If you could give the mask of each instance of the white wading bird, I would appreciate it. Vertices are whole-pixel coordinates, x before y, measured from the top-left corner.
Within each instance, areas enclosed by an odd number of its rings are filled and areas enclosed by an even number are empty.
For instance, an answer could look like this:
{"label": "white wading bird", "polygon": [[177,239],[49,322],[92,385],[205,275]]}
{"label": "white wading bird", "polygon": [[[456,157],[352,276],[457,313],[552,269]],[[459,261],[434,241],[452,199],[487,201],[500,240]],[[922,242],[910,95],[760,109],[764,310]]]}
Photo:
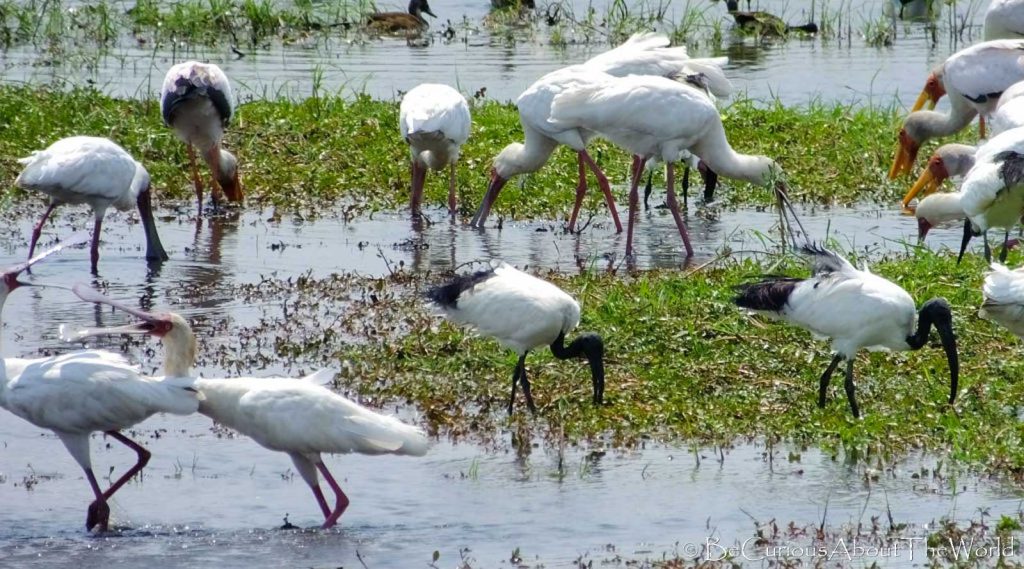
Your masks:
{"label": "white wading bird", "polygon": [[1024,38],[1024,0],[992,0],[985,14],[983,26],[983,39],[987,41],[1001,39]]}
{"label": "white wading bird", "polygon": [[[19,360],[0,369],[0,406],[41,428],[53,430],[83,470],[96,498],[88,507],[86,528],[107,531],[110,511],[107,503],[113,494],[145,467],[150,457],[148,450],[117,431],[133,426],[156,413],[165,412],[183,415],[195,413],[200,396],[188,377],[149,378],[141,375],[136,367],[129,364],[118,354],[100,350],[85,350],[54,357]],[[91,465],[88,437],[99,430],[137,452],[137,462],[107,489],[101,490]],[[63,247],[59,246],[0,274],[0,311],[8,294],[23,284],[15,277],[33,263]]]}
{"label": "white wading bird", "polygon": [[402,137],[410,147],[411,159],[411,190],[410,205],[413,216],[420,216],[423,191],[427,169],[440,170],[449,166],[449,182],[448,205],[451,216],[456,214],[456,163],[459,157],[461,147],[469,137],[471,124],[470,112],[465,98],[456,90],[446,85],[438,84],[421,84],[404,95],[400,107],[400,129]]}
{"label": "white wading bird", "polygon": [[515,351],[520,356],[513,374],[508,413],[512,414],[517,383],[521,384],[530,411],[536,412],[525,367],[526,356],[529,351],[540,347],[549,346],[554,356],[561,360],[584,357],[588,360],[592,376],[594,405],[603,403],[604,383],[604,346],[601,337],[592,333],[581,334],[566,347],[565,335],[577,327],[580,319],[580,306],[573,298],[551,283],[525,273],[507,264],[495,262],[490,269],[456,277],[449,283],[430,290],[426,295],[453,322],[471,327],[484,336],[494,338],[501,345]]}
{"label": "white wading bird", "polygon": [[[349,504],[349,500],[323,462],[321,453],[389,454],[423,456],[429,447],[427,437],[420,429],[403,423],[396,418],[371,411],[319,384],[333,376],[333,371],[323,370],[302,379],[263,377],[249,377],[218,379],[196,378],[195,385],[203,397],[197,410],[215,421],[248,436],[265,448],[287,453],[315,496],[324,516],[323,529],[333,527]],[[76,339],[99,334],[134,333],[158,337],[164,346],[166,374],[189,374],[195,358],[196,341],[188,322],[175,312],[149,313],[110,299],[83,285],[75,285],[74,292],[84,300],[112,305],[142,320],[140,324],[104,329],[85,329],[63,336]],[[322,475],[335,494],[335,506],[330,508],[320,487],[317,471]]]}
{"label": "white wading bird", "polygon": [[44,150],[33,152],[31,156],[19,160],[25,167],[14,182],[18,187],[43,193],[50,197],[49,206],[33,230],[30,245],[29,258],[33,255],[44,223],[59,204],[88,204],[95,216],[91,250],[91,268],[95,273],[99,257],[99,242],[103,217],[110,206],[122,211],[138,208],[146,240],[146,259],[161,262],[168,259],[158,236],[152,211],[150,178],[146,169],[121,147],[106,138],[76,136],[58,140]]}
{"label": "white wading bird", "polygon": [[789,322],[807,330],[816,336],[830,338],[835,355],[820,379],[818,405],[824,407],[826,400],[826,392],[831,376],[841,361],[847,360],[845,389],[853,415],[860,416],[855,397],[853,367],[856,354],[860,349],[917,350],[926,345],[933,324],[940,336],[948,361],[951,377],[949,403],[954,404],[958,388],[959,365],[950,307],[946,299],[938,298],[926,301],[918,312],[915,330],[915,302],[905,290],[888,280],[864,270],[857,270],[844,258],[828,250],[808,245],[803,252],[811,257],[812,277],[805,279],[774,276],[738,286],[735,302],[738,306]]}
{"label": "white wading bird", "polygon": [[[890,180],[910,171],[921,145],[928,140],[956,133],[965,126],[979,113],[983,118],[993,111],[1001,94],[1014,84],[1024,79],[1024,40],[995,40],[974,45],[954,54],[932,71],[899,135],[899,144],[889,175]],[[945,93],[949,93],[952,107],[949,115],[919,109],[928,103],[932,108]],[[985,137],[983,121],[980,136]]]}
{"label": "white wading bird", "polygon": [[589,168],[596,176],[618,232],[622,230],[608,180],[586,150],[587,143],[596,135],[591,131],[554,125],[549,118],[554,97],[565,90],[586,84],[593,79],[595,71],[617,76],[642,75],[688,78],[706,85],[708,90],[716,96],[729,96],[733,87],[721,70],[728,58],[690,59],[684,47],[670,47],[667,36],[651,34],[635,34],[627,42],[584,63],[552,71],[539,79],[520,95],[516,102],[525,138],[523,143],[510,143],[494,158],[490,184],[479,208],[470,225],[482,227],[497,196],[509,179],[516,175],[538,171],[559,145],[570,146],[578,155],[578,182],[575,202],[568,228],[573,231],[587,189],[585,169]]}
{"label": "white wading bird", "polygon": [[1012,270],[998,263],[992,263],[990,272],[986,273],[983,287],[984,302],[979,313],[981,317],[997,323],[1019,337],[1024,338],[1024,267]]}
{"label": "white wading bird", "polygon": [[[975,165],[966,175],[961,186],[961,204],[967,217],[958,262],[962,257],[971,238],[976,235],[983,235],[991,228],[1004,228],[1008,231],[1019,220],[1024,209],[1024,127],[1005,131],[978,148],[975,158]],[[986,260],[991,261],[991,251],[986,237],[984,243]],[[1004,261],[1008,249],[1005,245],[999,258]]]}
{"label": "white wading bird", "polygon": [[[719,111],[705,93],[691,86],[660,77],[635,75],[621,78],[595,73],[596,77],[587,83],[566,89],[554,98],[550,121],[558,126],[594,132],[634,154],[630,192],[626,255],[632,255],[633,226],[639,201],[638,187],[645,162],[652,158],[668,162],[668,177],[667,202],[683,240],[688,257],[694,253],[674,193],[674,163],[685,150],[699,157],[709,168],[720,176],[738,179],[761,185],[775,182],[782,170],[768,157],[738,154],[728,143]],[[776,190],[781,200],[786,192],[780,181]]]}
{"label": "white wading bird", "polygon": [[233,98],[229,80],[217,65],[188,61],[173,66],[166,74],[161,92],[161,109],[164,123],[173,128],[178,137],[187,145],[190,167],[197,198],[198,214],[202,214],[203,185],[196,163],[195,147],[199,151],[212,172],[211,200],[215,207],[219,204],[221,188],[231,202],[240,202],[243,198],[243,191],[239,180],[237,160],[234,155],[221,147],[225,129],[231,120],[233,112]]}

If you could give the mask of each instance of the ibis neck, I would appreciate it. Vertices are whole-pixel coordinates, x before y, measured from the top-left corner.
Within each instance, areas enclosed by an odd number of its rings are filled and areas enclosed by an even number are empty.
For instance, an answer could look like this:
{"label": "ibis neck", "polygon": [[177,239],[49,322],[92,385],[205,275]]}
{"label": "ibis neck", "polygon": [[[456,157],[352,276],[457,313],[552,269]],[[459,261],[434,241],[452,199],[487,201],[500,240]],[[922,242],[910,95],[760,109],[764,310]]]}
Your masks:
{"label": "ibis neck", "polygon": [[556,358],[563,360],[582,356],[587,359],[591,369],[593,388],[593,400],[595,404],[603,403],[604,381],[605,377],[603,361],[604,349],[603,342],[600,336],[592,333],[582,334],[567,346],[564,345],[565,335],[563,331],[550,346],[551,350]]}
{"label": "ibis neck", "polygon": [[954,404],[958,389],[959,366],[957,349],[955,336],[952,325],[952,316],[951,307],[945,299],[938,298],[927,301],[919,311],[917,329],[913,335],[907,336],[906,341],[911,350],[918,350],[926,344],[932,327],[934,326],[940,337],[943,348],[946,354],[950,373],[950,392],[949,403]]}

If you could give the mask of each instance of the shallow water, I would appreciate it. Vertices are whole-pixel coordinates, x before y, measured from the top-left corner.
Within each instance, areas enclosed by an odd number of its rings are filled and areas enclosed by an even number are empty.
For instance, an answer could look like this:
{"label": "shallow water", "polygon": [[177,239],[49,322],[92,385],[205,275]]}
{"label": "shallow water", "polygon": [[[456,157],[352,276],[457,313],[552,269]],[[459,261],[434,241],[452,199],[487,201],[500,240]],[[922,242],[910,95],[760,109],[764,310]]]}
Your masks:
{"label": "shallow water", "polygon": [[[790,449],[779,449],[771,466],[756,444],[728,450],[721,465],[714,449],[703,449],[699,467],[691,449],[654,448],[592,456],[589,449],[568,449],[561,474],[556,452],[535,447],[531,456],[440,441],[425,458],[345,456],[327,459],[352,501],[337,532],[277,531],[284,517],[302,528],[317,525],[318,513],[313,498],[285,455],[265,450],[246,438],[220,439],[203,417],[153,417],[133,433],[155,453],[143,479],[122,489],[112,507],[115,523],[128,527],[121,535],[89,538],[82,528],[89,492],[81,472],[56,438],[4,411],[0,414],[0,558],[17,567],[129,566],[194,567],[360,566],[358,555],[372,568],[426,565],[436,549],[441,555],[440,567],[455,567],[462,549],[474,568],[501,565],[519,548],[525,561],[565,567],[574,560],[656,559],[675,553],[693,556],[709,535],[731,545],[754,535],[754,521],[818,525],[828,503],[827,521],[834,529],[884,514],[887,502],[897,523],[910,523],[909,535],[926,535],[941,516],[970,520],[984,505],[992,516],[1016,514],[1021,497],[1017,491],[970,477],[951,480],[911,474],[935,467],[935,458],[913,457],[871,483],[864,462],[847,463],[812,448],[797,463],[785,461]],[[200,338],[229,345],[233,330],[257,322],[264,307],[246,305],[237,297],[237,284],[340,271],[379,275],[399,265],[414,271],[438,271],[503,252],[508,262],[576,272],[578,258],[601,267],[622,264],[604,255],[623,249],[623,239],[601,218],[580,237],[564,234],[556,224],[508,222],[482,231],[448,223],[440,210],[428,213],[436,223],[416,230],[403,212],[343,222],[330,212],[317,222],[288,218],[271,223],[269,212],[246,211],[237,217],[196,222],[164,208],[157,225],[171,260],[153,271],[144,263],[140,229],[123,215],[107,216],[97,280],[109,284],[111,295],[140,305],[172,308],[193,317]],[[56,340],[57,324],[106,325],[123,323],[122,317],[75,300],[66,290],[32,288],[17,291],[6,304],[3,353],[27,356],[76,348]],[[842,243],[874,251],[903,250],[917,226],[891,209],[805,210],[801,216],[809,232],[851,236]],[[700,263],[721,248],[764,250],[753,232],[772,233],[772,212],[724,211],[713,220],[689,216]],[[643,217],[638,232],[639,268],[681,266],[680,242],[670,215],[659,209]],[[87,249],[74,249],[39,265],[30,278],[43,282],[89,282]],[[23,260],[32,217],[22,216],[0,233],[0,266]],[[133,458],[115,442],[96,437],[92,443],[96,473],[123,469]],[[72,232],[70,226],[91,226],[91,216],[69,206],[44,233],[43,244]],[[931,246],[956,245],[958,230],[935,230]],[[225,370],[201,364],[198,371],[207,376],[223,375]],[[160,360],[151,343],[136,358]],[[251,372],[263,375],[283,370],[272,367]]]}
{"label": "shallow water", "polygon": [[[485,86],[489,96],[500,101],[511,100],[545,72],[578,62],[608,48],[605,42],[578,44],[584,38],[568,33],[569,45],[561,48],[550,45],[549,30],[542,21],[535,36],[509,43],[501,32],[493,35],[480,23],[490,9],[488,0],[435,0],[430,4],[439,17],[432,30],[436,34],[446,20],[458,23],[465,19],[475,31],[463,32],[451,43],[436,36],[430,46],[410,47],[404,38],[385,38],[357,44],[329,36],[291,45],[254,49],[240,45],[247,55],[239,60],[227,43],[213,47],[184,45],[140,46],[134,37],[123,38],[108,56],[98,57],[90,48],[57,56],[26,45],[0,54],[0,82],[93,84],[114,95],[126,97],[154,97],[168,66],[191,57],[220,64],[236,84],[241,101],[282,95],[303,98],[313,93],[315,71],[323,71],[320,87],[329,92],[365,92],[376,98],[390,99],[422,82],[447,82],[470,94]],[[731,60],[726,72],[740,90],[759,100],[778,97],[787,104],[804,104],[813,99],[888,105],[897,97],[905,104],[912,103],[930,69],[948,55],[980,38],[980,23],[989,0],[957,3],[956,19],[968,23],[962,36],[950,33],[948,7],[943,4],[934,36],[923,22],[897,22],[895,42],[889,47],[871,47],[862,36],[866,25],[884,18],[891,0],[867,0],[863,2],[828,2],[827,11],[840,14],[842,40],[817,38],[765,41],[733,34],[723,2],[674,3],[668,11],[669,20],[681,21],[688,5],[705,11],[705,21],[722,20],[723,43],[690,50],[696,55],[728,55]],[[774,12],[793,24],[822,19],[821,0],[758,0],[752,7]],[[573,11],[580,19],[589,4],[600,14],[608,12],[611,0],[572,0]],[[399,7],[397,2],[379,4],[382,10]],[[709,37],[707,27],[697,37]],[[628,2],[636,11],[641,3]]]}

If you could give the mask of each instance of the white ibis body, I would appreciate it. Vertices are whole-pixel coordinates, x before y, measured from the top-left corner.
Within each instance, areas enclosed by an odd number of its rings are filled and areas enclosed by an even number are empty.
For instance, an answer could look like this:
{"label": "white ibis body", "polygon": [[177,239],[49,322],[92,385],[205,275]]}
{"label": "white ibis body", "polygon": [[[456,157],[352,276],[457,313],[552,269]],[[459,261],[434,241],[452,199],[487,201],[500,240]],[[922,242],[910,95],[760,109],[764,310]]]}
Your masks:
{"label": "white ibis body", "polygon": [[482,336],[494,338],[499,344],[516,352],[520,356],[513,374],[508,413],[512,414],[517,384],[521,385],[529,409],[536,412],[525,367],[525,358],[529,351],[548,345],[554,356],[561,360],[584,357],[588,360],[592,376],[594,405],[603,403],[604,381],[604,346],[601,337],[592,333],[582,334],[565,346],[565,336],[578,325],[580,318],[580,306],[573,298],[553,284],[518,270],[504,263],[494,263],[490,269],[456,277],[453,281],[428,291],[428,298],[453,322],[473,328]]}
{"label": "white ibis body", "polygon": [[198,212],[202,213],[203,184],[196,164],[196,148],[212,172],[211,199],[215,206],[219,203],[221,190],[231,202],[240,202],[244,196],[238,174],[238,166],[236,157],[222,147],[225,128],[229,125],[234,111],[232,90],[227,77],[217,65],[188,61],[170,67],[165,77],[161,95],[161,109],[164,123],[173,128],[176,134],[187,146],[192,176],[197,198]]}
{"label": "white ibis body", "polygon": [[107,209],[112,206],[123,212],[137,207],[145,235],[147,260],[161,262],[168,259],[158,236],[152,210],[150,177],[146,169],[121,147],[106,138],[76,136],[58,140],[44,150],[33,152],[31,156],[18,160],[24,167],[15,182],[18,187],[43,193],[49,197],[49,206],[33,230],[30,245],[29,258],[33,256],[43,225],[56,207],[62,204],[88,204],[94,213],[94,224],[91,249],[91,266],[95,273],[99,258],[99,243],[102,221]]}
{"label": "white ibis body", "polygon": [[990,271],[986,274],[983,286],[984,301],[979,315],[984,318],[1000,325],[1019,337],[1024,338],[1024,269],[1020,268],[1012,270],[999,263],[992,263]]}
{"label": "white ibis body", "polygon": [[739,286],[734,301],[738,306],[775,318],[779,318],[809,331],[816,336],[831,339],[834,357],[819,380],[819,406],[824,406],[829,381],[838,364],[846,359],[845,389],[853,415],[859,418],[860,412],[856,402],[853,369],[856,353],[864,348],[900,351],[921,349],[926,343],[932,326],[936,328],[947,356],[951,376],[949,403],[953,404],[957,395],[959,370],[958,357],[950,307],[947,301],[939,297],[928,301],[916,312],[914,300],[905,290],[888,280],[864,270],[857,270],[844,258],[823,248],[805,246],[804,251],[812,261],[812,276],[805,279],[773,276]]}
{"label": "white ibis body", "polygon": [[[979,113],[984,117],[993,111],[1001,94],[1015,83],[1024,79],[1024,40],[995,40],[974,45],[957,52],[932,71],[899,135],[899,144],[889,176],[892,180],[910,171],[920,147],[927,140],[956,133],[968,124]],[[927,102],[932,108],[946,92],[950,96],[951,110],[949,115],[928,111],[919,111]],[[981,136],[985,136],[983,122]]]}
{"label": "white ibis body", "polygon": [[587,83],[568,88],[554,98],[550,121],[561,127],[592,131],[632,153],[634,157],[630,195],[626,255],[632,255],[632,233],[639,200],[638,187],[644,164],[648,159],[654,158],[668,163],[668,187],[667,202],[683,240],[688,257],[694,254],[675,196],[673,164],[685,150],[697,156],[717,175],[743,180],[760,185],[770,183],[781,169],[768,157],[738,154],[728,143],[718,110],[705,93],[691,86],[661,77],[636,75],[619,78],[605,74]]}
{"label": "white ibis body", "polygon": [[[195,386],[204,397],[197,407],[200,413],[251,438],[265,448],[287,453],[314,494],[325,518],[322,528],[334,527],[350,501],[320,458],[322,453],[391,454],[421,456],[428,450],[428,439],[422,431],[393,417],[373,412],[319,384],[333,376],[333,372],[325,370],[302,379],[288,378],[249,377],[195,380]],[[196,341],[188,322],[174,312],[152,313],[139,310],[110,299],[78,284],[74,291],[85,300],[106,303],[126,311],[141,319],[140,324],[104,329],[84,329],[73,335],[80,337],[100,334],[129,333],[147,334],[160,338],[165,350],[165,368],[168,373],[189,370],[194,364]],[[319,485],[318,470],[336,495],[335,506],[329,506]]]}
{"label": "white ibis body", "polygon": [[594,57],[582,64],[563,68],[549,73],[539,79],[520,95],[516,102],[525,138],[523,143],[510,143],[494,158],[490,183],[480,206],[470,225],[481,228],[501,190],[512,176],[539,171],[559,145],[570,146],[578,155],[578,182],[574,207],[569,222],[569,230],[573,231],[587,189],[586,168],[593,172],[604,195],[618,233],[622,228],[607,178],[586,150],[587,143],[596,136],[593,131],[553,124],[549,119],[554,97],[565,90],[586,85],[605,73],[615,76],[638,75],[653,75],[685,78],[692,77],[706,85],[709,91],[718,96],[728,96],[733,88],[720,69],[728,58],[690,59],[684,47],[670,47],[667,36],[650,34],[635,34],[626,42],[614,49]]}
{"label": "white ibis body", "polygon": [[[190,378],[170,377],[159,380],[142,376],[136,367],[130,365],[119,355],[100,350],[85,350],[54,357],[19,360],[9,373],[7,364],[0,371],[0,406],[40,428],[53,430],[85,473],[95,498],[88,508],[86,528],[104,531],[108,528],[109,508],[107,502],[114,493],[145,467],[151,455],[147,450],[118,431],[139,423],[155,413],[165,412],[186,415],[197,411],[199,395]],[[99,430],[137,452],[137,462],[105,490],[101,490],[92,469],[88,437]],[[6,271],[0,277],[0,311],[8,294],[22,284],[15,277],[43,253],[30,262]]]}
{"label": "white ibis body", "polygon": [[438,170],[449,167],[449,184],[448,205],[451,216],[456,214],[456,163],[459,157],[461,147],[469,137],[471,124],[470,112],[465,98],[456,90],[446,85],[438,84],[421,84],[404,95],[400,107],[400,129],[402,137],[410,147],[411,159],[411,188],[410,207],[414,216],[420,216],[423,191],[427,169]]}

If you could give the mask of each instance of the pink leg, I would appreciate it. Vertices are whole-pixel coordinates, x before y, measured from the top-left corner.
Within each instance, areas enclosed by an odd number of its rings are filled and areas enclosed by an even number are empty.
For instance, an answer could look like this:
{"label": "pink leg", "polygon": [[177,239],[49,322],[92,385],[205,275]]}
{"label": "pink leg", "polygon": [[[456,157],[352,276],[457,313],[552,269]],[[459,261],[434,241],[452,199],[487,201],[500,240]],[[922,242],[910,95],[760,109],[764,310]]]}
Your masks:
{"label": "pink leg", "polygon": [[321,461],[316,464],[318,469],[325,480],[335,493],[336,497],[336,503],[335,510],[328,516],[321,529],[327,529],[334,526],[349,504],[349,500],[340,487],[336,482],[323,462]]}
{"label": "pink leg", "polygon": [[108,499],[126,483],[141,471],[148,463],[151,457],[151,453],[146,449],[137,443],[127,437],[116,431],[107,431],[104,433],[127,446],[136,452],[137,456],[137,461],[135,465],[127,471],[104,492],[104,498]]}
{"label": "pink leg", "polygon": [[669,162],[667,177],[668,177],[667,202],[669,208],[675,220],[678,229],[682,237],[688,258],[693,256],[693,251],[685,224],[681,216],[674,189],[674,164]]}
{"label": "pink leg", "polygon": [[206,158],[211,170],[212,176],[211,181],[210,192],[212,205],[217,209],[223,198],[221,189],[218,180],[218,176],[220,176],[221,167],[220,162],[220,150],[219,145],[214,145],[208,152]]}
{"label": "pink leg", "polygon": [[627,233],[626,254],[627,258],[632,256],[633,229],[639,201],[638,187],[643,170],[644,160],[639,156],[634,155],[633,162],[631,169],[631,186],[629,196],[629,209],[627,225]]}
{"label": "pink leg", "polygon": [[95,220],[91,249],[91,269],[94,275],[97,271],[99,256],[99,243],[102,221],[102,217],[98,216]]}
{"label": "pink leg", "polygon": [[454,217],[457,212],[456,205],[457,207],[456,198],[456,167],[455,163],[450,164],[449,185],[448,203],[450,215]]}
{"label": "pink leg", "polygon": [[607,178],[596,163],[585,150],[580,153],[583,159],[593,172],[597,178],[599,186],[604,194],[609,210],[615,224],[617,233],[622,233],[622,226],[618,216],[614,198]]}
{"label": "pink leg", "polygon": [[187,144],[187,149],[192,177],[197,199],[197,216],[202,216],[203,184],[197,166],[195,149],[191,144]]}
{"label": "pink leg", "polygon": [[426,171],[426,167],[419,164],[414,160],[411,168],[412,174],[411,189],[410,206],[412,214],[415,218],[421,216],[421,207],[423,190],[425,182]]}
{"label": "pink leg", "polygon": [[95,499],[90,505],[87,511],[86,529],[90,531],[99,524],[100,531],[107,531],[109,522],[109,507],[102,491],[100,490],[98,482],[92,470],[86,468],[85,473],[94,493]]}
{"label": "pink leg", "polygon": [[578,185],[576,191],[575,201],[569,222],[568,229],[570,233],[576,232],[576,223],[583,200],[587,191],[587,187],[585,165],[582,152],[578,152]]}
{"label": "pink leg", "polygon": [[51,202],[41,219],[34,227],[30,244],[30,249],[28,257],[31,259],[34,253],[34,250],[41,234],[41,231],[46,221],[58,203],[54,202]]}
{"label": "pink leg", "polygon": [[319,486],[313,486],[312,490],[315,496],[323,514],[326,519],[330,517],[331,511],[327,503],[323,493]]}

